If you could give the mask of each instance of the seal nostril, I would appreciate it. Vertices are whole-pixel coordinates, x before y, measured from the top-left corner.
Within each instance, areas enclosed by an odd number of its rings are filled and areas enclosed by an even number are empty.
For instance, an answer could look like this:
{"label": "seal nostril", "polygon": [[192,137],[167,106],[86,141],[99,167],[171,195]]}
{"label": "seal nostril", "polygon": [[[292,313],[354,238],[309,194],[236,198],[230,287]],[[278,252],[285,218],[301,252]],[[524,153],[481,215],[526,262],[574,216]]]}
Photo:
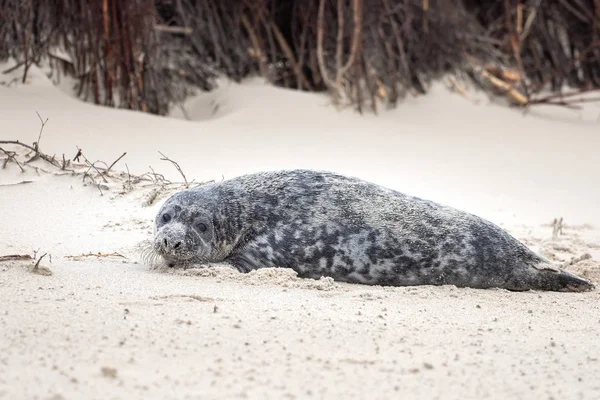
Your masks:
{"label": "seal nostril", "polygon": [[181,242],[177,242],[173,247],[175,249],[179,248],[181,244]]}
{"label": "seal nostril", "polygon": [[168,246],[168,242],[166,238],[164,240],[164,245],[167,246]]}

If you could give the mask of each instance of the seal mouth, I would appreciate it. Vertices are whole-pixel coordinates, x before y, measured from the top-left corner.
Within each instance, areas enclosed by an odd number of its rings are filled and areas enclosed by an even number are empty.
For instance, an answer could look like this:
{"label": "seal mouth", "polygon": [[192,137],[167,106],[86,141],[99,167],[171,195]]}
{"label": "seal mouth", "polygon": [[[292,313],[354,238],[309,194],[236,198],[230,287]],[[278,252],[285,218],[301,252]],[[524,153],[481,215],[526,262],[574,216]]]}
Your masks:
{"label": "seal mouth", "polygon": [[162,259],[165,265],[169,268],[175,268],[186,269],[191,267],[194,265],[203,263],[196,257],[185,257],[187,258],[179,257],[174,257],[168,254],[164,255],[158,255]]}
{"label": "seal mouth", "polygon": [[[194,254],[179,253],[175,251],[170,251],[166,250],[161,247],[157,248],[159,249],[155,249],[155,252],[161,257],[169,264],[185,262],[188,262],[196,258],[196,255]],[[178,249],[174,246],[174,250]]]}

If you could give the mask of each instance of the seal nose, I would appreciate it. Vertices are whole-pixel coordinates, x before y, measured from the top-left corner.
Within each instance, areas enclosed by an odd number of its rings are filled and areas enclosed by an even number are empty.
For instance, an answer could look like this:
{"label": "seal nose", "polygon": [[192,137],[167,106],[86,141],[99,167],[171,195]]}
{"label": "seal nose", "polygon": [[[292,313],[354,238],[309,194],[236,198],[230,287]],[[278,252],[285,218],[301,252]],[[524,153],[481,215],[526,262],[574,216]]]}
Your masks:
{"label": "seal nose", "polygon": [[165,248],[170,249],[174,249],[172,250],[178,249],[181,245],[181,241],[176,241],[170,242],[166,239],[168,238],[164,238],[164,242]]}

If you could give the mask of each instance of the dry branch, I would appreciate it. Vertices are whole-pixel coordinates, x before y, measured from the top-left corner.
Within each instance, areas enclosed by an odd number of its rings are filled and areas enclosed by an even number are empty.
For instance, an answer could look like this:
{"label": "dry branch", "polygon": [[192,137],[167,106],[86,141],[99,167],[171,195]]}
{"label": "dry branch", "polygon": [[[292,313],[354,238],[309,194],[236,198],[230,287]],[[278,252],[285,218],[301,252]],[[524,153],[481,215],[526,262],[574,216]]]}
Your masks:
{"label": "dry branch", "polygon": [[121,156],[114,161],[104,172],[104,173],[106,176],[113,167],[119,161],[128,153],[124,152]]}
{"label": "dry branch", "polygon": [[109,257],[113,257],[128,258],[117,252],[109,253],[105,253],[99,252],[97,253],[91,253],[76,255],[68,255],[64,257],[66,258],[75,259],[75,260],[83,258],[91,257],[104,258]]}
{"label": "dry branch", "polygon": [[77,146],[78,151],[74,159],[74,160],[80,158],[78,157],[83,157],[85,163],[89,166],[88,170],[85,175],[84,173],[84,179],[86,175],[91,177],[91,175],[89,175],[89,171],[93,168],[102,179],[105,183],[108,183],[107,179],[105,178],[103,173],[94,165],[100,161],[97,161],[93,163],[91,163],[83,153],[81,149]]}
{"label": "dry branch", "polygon": [[49,156],[36,149],[35,147],[28,145],[17,140],[15,141],[0,141],[0,144],[4,144],[15,145],[23,147],[28,149],[34,152],[35,153],[34,157],[38,157],[42,159],[55,166],[56,166],[60,167],[59,163],[52,157]]}
{"label": "dry branch", "polygon": [[334,97],[334,102],[337,98],[337,94],[335,92],[335,82],[330,79],[327,69],[324,56],[324,46],[325,4],[325,0],[320,0],[319,3],[317,25],[317,49],[316,49],[319,68],[321,77],[323,81],[326,85],[333,93]]}
{"label": "dry branch", "polygon": [[[172,185],[180,187],[182,183],[174,183],[168,180],[161,174],[157,173],[150,167],[151,172],[137,176],[131,174],[126,163],[127,179],[124,183],[125,173],[115,173],[113,178],[108,174],[114,167],[127,153],[125,152],[112,163],[109,165],[103,161],[90,162],[84,154],[81,148],[77,147],[77,152],[72,161],[66,159],[64,153],[62,155],[62,162],[57,161],[55,156],[50,157],[42,152],[39,147],[39,143],[44,126],[48,120],[43,119],[38,115],[42,124],[42,128],[38,137],[38,141],[32,146],[23,143],[19,141],[0,141],[0,144],[14,145],[34,153],[34,157],[37,156],[46,161],[63,173],[49,171],[33,165],[26,163],[21,164],[17,157],[27,158],[29,154],[23,155],[15,151],[6,150],[0,147],[0,151],[6,155],[3,166],[5,167],[9,161],[14,161],[21,169],[24,173],[26,168],[30,168],[34,170],[39,174],[40,172],[61,175],[67,174],[74,175],[80,175],[84,184],[88,181],[97,187],[101,195],[104,194],[102,189],[109,190],[109,186],[103,185],[95,180],[99,176],[107,185],[109,182],[107,178],[120,180],[123,185],[123,193],[133,189],[133,185],[142,183],[142,185],[150,183],[159,188],[154,197],[161,191]],[[170,159],[163,154],[159,152],[164,158],[160,160],[170,161],[179,171],[185,182],[184,186],[188,188],[194,181],[189,182],[180,167],[178,163]],[[1,185],[0,186],[10,186],[30,183],[33,181],[22,181],[17,183]],[[74,169],[66,169],[71,166]],[[83,163],[79,160],[83,158]]]}
{"label": "dry branch", "polygon": [[33,268],[33,272],[34,271],[38,270],[39,266],[40,263],[42,259],[46,256],[47,256],[47,253],[45,253],[39,257],[35,264]]}
{"label": "dry branch", "polygon": [[180,27],[161,25],[155,25],[154,28],[156,31],[172,33],[178,33],[187,35],[191,35],[193,32],[192,28],[186,27]]}
{"label": "dry branch", "polygon": [[8,161],[12,161],[16,163],[21,170],[21,172],[25,172],[24,168],[23,167],[16,158],[15,155],[17,155],[13,152],[6,151],[6,150],[0,147],[0,151],[2,151],[7,157],[5,161],[2,166],[2,169],[5,169],[8,163]]}
{"label": "dry branch", "polygon": [[70,164],[70,160],[65,159],[64,152],[62,155],[62,163],[60,169],[64,171]]}
{"label": "dry branch", "polygon": [[30,255],[26,254],[21,255],[17,254],[15,255],[8,255],[0,256],[0,262],[10,261],[17,260],[31,260],[32,258]]}
{"label": "dry branch", "polygon": [[40,131],[39,133],[37,142],[34,143],[34,146],[36,150],[36,153],[39,148],[39,145],[44,128],[48,121],[48,119],[47,117],[44,121],[38,112],[36,110],[36,115],[37,115],[39,119],[41,124]]}
{"label": "dry branch", "polygon": [[[33,273],[40,275],[48,276],[52,275],[52,271],[48,268],[40,265],[41,260],[48,254],[46,253],[39,258],[33,267],[31,271]],[[51,255],[50,257],[50,263],[51,261]]]}
{"label": "dry branch", "polygon": [[314,89],[310,82],[308,81],[306,77],[302,72],[297,61],[296,60],[294,55],[283,35],[275,23],[271,23],[270,27],[273,31],[278,42],[292,66],[297,78],[302,84],[302,86],[309,90],[313,91]]}
{"label": "dry branch", "polygon": [[8,184],[0,184],[0,186],[6,187],[7,186],[15,186],[25,184],[33,183],[33,181],[25,180],[20,182]]}
{"label": "dry branch", "polygon": [[581,255],[576,257],[572,257],[571,260],[567,261],[564,262],[559,265],[559,268],[564,269],[565,269],[580,262],[587,260],[592,259],[592,258],[591,254],[587,253],[585,253]]}
{"label": "dry branch", "polygon": [[241,19],[241,21],[246,30],[247,31],[253,45],[254,53],[255,57],[258,61],[261,74],[263,77],[268,78],[269,76],[267,64],[266,64],[263,50],[259,40],[248,18],[244,15]]}
{"label": "dry branch", "polygon": [[553,240],[557,239],[559,234],[562,235],[563,233],[563,217],[560,217],[560,219],[554,219],[552,224],[553,228],[552,236]]}
{"label": "dry branch", "polygon": [[[353,0],[353,32],[351,46],[350,55],[346,63],[338,68],[335,82],[336,88],[336,92],[339,94],[341,87],[342,80],[347,72],[354,64],[357,57],[358,50],[360,45],[362,29],[362,10],[363,0]],[[343,9],[342,11],[341,16],[343,13]]]}
{"label": "dry branch", "polygon": [[[159,153],[163,158],[160,159],[172,163],[183,178],[185,183],[185,187],[188,188],[190,184],[191,183],[188,183],[187,179],[180,166],[177,162],[169,158],[159,151]],[[164,181],[164,176],[162,178]],[[153,173],[155,172],[152,169]]]}
{"label": "dry branch", "polygon": [[528,104],[528,100],[526,96],[520,92],[520,91],[510,84],[496,77],[485,70],[481,70],[481,74],[490,84],[501,92],[507,95],[510,100],[515,104],[520,106],[524,106]]}

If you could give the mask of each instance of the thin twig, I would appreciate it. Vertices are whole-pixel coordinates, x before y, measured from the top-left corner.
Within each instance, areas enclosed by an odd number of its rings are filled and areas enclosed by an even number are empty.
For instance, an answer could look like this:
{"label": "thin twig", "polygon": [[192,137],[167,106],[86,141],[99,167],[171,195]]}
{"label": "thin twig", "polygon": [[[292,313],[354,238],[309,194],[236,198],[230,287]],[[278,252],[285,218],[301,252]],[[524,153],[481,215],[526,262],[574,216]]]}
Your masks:
{"label": "thin twig", "polygon": [[65,170],[68,165],[70,162],[70,160],[66,160],[63,152],[62,157],[62,161],[61,170]]}
{"label": "thin twig", "polygon": [[149,168],[151,171],[151,173],[149,174],[153,179],[154,184],[158,184],[160,182],[164,185],[168,182],[164,176],[164,175],[157,173],[154,170],[150,165]]}
{"label": "thin twig", "polygon": [[[39,157],[53,165],[57,167],[60,167],[59,163],[57,162],[47,155],[38,150],[34,147],[21,142],[17,140],[15,141],[0,141],[0,144],[7,144],[18,145],[26,148],[36,153]],[[30,162],[31,160],[32,159],[28,160]]]}
{"label": "thin twig", "polygon": [[127,153],[125,151],[121,156],[112,163],[104,173],[104,174],[108,174],[108,173],[116,163],[124,157]]}
{"label": "thin twig", "polygon": [[4,74],[8,74],[13,71],[19,68],[24,65],[25,65],[25,61],[21,61],[23,62],[20,62],[15,65],[14,66],[7,69],[2,72]]}
{"label": "thin twig", "polygon": [[[352,4],[353,12],[353,31],[351,41],[351,46],[349,58],[344,65],[341,65],[341,57],[340,60],[340,64],[336,72],[335,86],[336,88],[336,95],[339,96],[340,94],[342,81],[345,75],[355,63],[360,46],[362,30],[362,10],[363,0],[353,0]],[[342,17],[341,21],[343,21]]]}
{"label": "thin twig", "polygon": [[190,35],[193,33],[193,29],[188,27],[166,26],[168,25],[154,25],[154,30],[161,32],[176,33],[188,35]]}
{"label": "thin twig", "polygon": [[319,4],[317,20],[317,47],[316,51],[319,70],[322,80],[332,93],[336,95],[335,99],[337,99],[337,95],[334,91],[336,90],[335,84],[329,76],[324,58],[324,41],[325,7],[325,0],[320,0]]}
{"label": "thin twig", "polygon": [[105,257],[115,257],[128,258],[117,252],[109,253],[105,253],[100,252],[96,253],[91,253],[76,255],[68,255],[64,257],[73,259],[91,257],[98,257],[96,258]]}
{"label": "thin twig", "polygon": [[32,183],[34,181],[21,181],[21,182],[6,184],[0,184],[0,186],[6,187],[9,186],[14,186],[24,184]]}
{"label": "thin twig", "polygon": [[159,154],[164,158],[161,158],[161,160],[166,161],[168,161],[172,163],[181,175],[183,178],[185,183],[185,187],[188,188],[189,186],[189,184],[186,177],[178,163],[172,160],[159,151]]}
{"label": "thin twig", "polygon": [[280,30],[274,22],[271,22],[270,26],[273,31],[278,42],[281,48],[291,64],[294,72],[298,79],[302,84],[306,88],[311,91],[315,90],[314,89],[300,68],[295,58],[293,53]]}
{"label": "thin twig", "polygon": [[76,157],[77,158],[80,156],[84,158],[84,161],[91,167],[89,168],[93,168],[103,180],[105,183],[109,183],[108,182],[101,172],[99,171],[95,165],[95,163],[92,164],[86,157],[83,153],[81,149],[77,146],[76,146],[78,150]]}
{"label": "thin twig", "polygon": [[93,185],[95,185],[98,189],[100,193],[101,196],[103,196],[103,193],[100,185],[101,184],[96,182],[92,175],[89,174],[89,168],[88,171],[83,174],[83,176],[82,180],[84,183],[85,185],[85,181],[86,177],[90,179]]}
{"label": "thin twig", "polygon": [[248,18],[244,15],[241,19],[241,21],[249,36],[255,50],[259,65],[259,68],[262,76],[270,81],[270,75],[268,71],[268,68],[264,59],[264,53],[261,46],[257,36]]}
{"label": "thin twig", "polygon": [[48,253],[44,253],[44,254],[40,256],[40,257],[35,264],[33,268],[33,271],[37,271],[39,267],[39,265],[41,261],[47,254]]}
{"label": "thin twig", "polygon": [[40,132],[39,131],[38,141],[34,143],[34,146],[37,152],[39,148],[39,145],[44,128],[47,123],[49,119],[47,117],[45,121],[44,121],[38,112],[36,110],[36,113],[41,123]]}
{"label": "thin twig", "polygon": [[17,164],[21,170],[21,172],[25,172],[24,168],[21,165],[16,158],[14,152],[9,152],[0,147],[0,151],[4,152],[7,156],[8,157],[2,168],[4,169],[6,167],[8,160],[11,160]]}
{"label": "thin twig", "polygon": [[564,269],[568,267],[578,263],[582,261],[588,260],[593,258],[592,257],[590,253],[585,253],[580,256],[576,257],[574,257],[570,260],[564,262],[559,265],[559,268]]}
{"label": "thin twig", "polygon": [[553,221],[553,228],[552,237],[554,240],[557,239],[558,235],[564,233],[562,232],[563,226],[563,217],[560,217],[560,219],[556,219],[556,217]]}
{"label": "thin twig", "polygon": [[128,179],[128,184],[131,184],[131,176],[127,163],[125,163],[126,169],[127,169]]}
{"label": "thin twig", "polygon": [[[586,93],[595,92],[600,92],[600,88],[593,88],[591,89],[584,89],[571,92],[567,93],[556,93],[548,95],[549,96],[540,97],[536,99],[530,99],[530,104],[537,104],[551,101],[557,99],[564,100],[564,98],[582,95]],[[590,98],[586,99],[582,99],[580,100],[590,101]],[[591,101],[597,100],[597,98],[591,98]]]}

